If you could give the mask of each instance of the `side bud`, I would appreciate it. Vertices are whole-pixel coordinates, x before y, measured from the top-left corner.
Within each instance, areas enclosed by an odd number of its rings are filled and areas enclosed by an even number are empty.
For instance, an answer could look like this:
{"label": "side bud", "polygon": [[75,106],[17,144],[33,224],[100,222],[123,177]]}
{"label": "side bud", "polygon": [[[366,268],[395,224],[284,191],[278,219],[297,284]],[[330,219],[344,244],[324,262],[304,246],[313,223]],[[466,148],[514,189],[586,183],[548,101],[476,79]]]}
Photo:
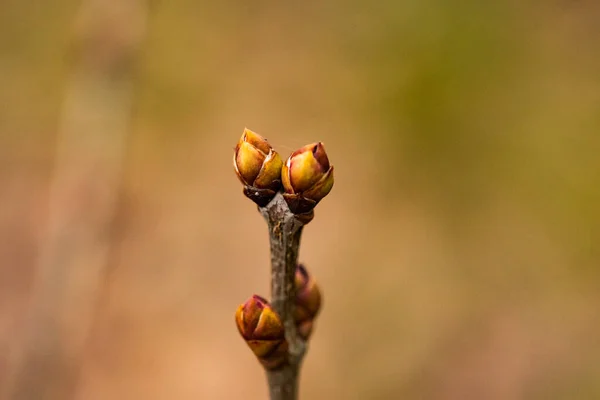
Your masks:
{"label": "side bud", "polygon": [[296,270],[295,276],[296,296],[296,305],[294,317],[299,335],[307,340],[312,332],[314,321],[320,310],[322,300],[320,290],[315,279],[311,276],[303,265],[299,264]]}
{"label": "side bud", "polygon": [[261,207],[265,206],[275,195],[281,186],[281,171],[283,164],[279,154],[272,149],[267,140],[249,129],[245,129],[235,149],[233,160],[234,169],[239,179],[244,185],[244,194]]}
{"label": "side bud", "polygon": [[296,214],[302,214],[310,212],[317,204],[317,203],[331,191],[334,182],[333,175],[333,166],[331,166],[324,148],[323,143],[319,142],[307,145],[293,152],[283,166],[281,178],[285,192],[283,195],[291,211]]}
{"label": "side bud", "polygon": [[249,300],[239,306],[235,314],[236,324],[241,335],[263,366],[268,369],[274,369],[284,364],[287,359],[288,349],[288,345],[285,339],[285,330],[282,322],[277,313],[272,309],[267,300],[257,295],[253,295]]}

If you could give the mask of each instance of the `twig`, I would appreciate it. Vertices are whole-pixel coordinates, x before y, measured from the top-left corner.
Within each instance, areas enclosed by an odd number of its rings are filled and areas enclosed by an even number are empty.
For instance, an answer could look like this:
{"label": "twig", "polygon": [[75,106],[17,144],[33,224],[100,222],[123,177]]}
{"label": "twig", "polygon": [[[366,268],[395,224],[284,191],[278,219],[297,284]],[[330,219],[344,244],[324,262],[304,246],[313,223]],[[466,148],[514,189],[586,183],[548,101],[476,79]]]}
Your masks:
{"label": "twig", "polygon": [[281,193],[277,193],[271,202],[264,207],[258,208],[267,222],[269,231],[271,258],[271,304],[284,323],[286,340],[289,346],[288,362],[278,369],[266,370],[271,400],[297,400],[297,393],[299,372],[302,360],[306,351],[306,343],[297,333],[294,317],[295,301],[295,291],[294,278],[297,265],[300,241],[303,227],[310,219],[299,218],[290,211]]}

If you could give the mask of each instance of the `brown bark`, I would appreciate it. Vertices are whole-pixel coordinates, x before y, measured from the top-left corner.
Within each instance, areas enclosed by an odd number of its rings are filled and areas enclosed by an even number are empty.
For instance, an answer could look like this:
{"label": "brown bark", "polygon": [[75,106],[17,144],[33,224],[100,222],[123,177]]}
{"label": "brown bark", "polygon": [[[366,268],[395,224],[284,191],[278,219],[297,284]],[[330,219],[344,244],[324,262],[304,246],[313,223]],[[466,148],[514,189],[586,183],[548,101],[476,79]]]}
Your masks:
{"label": "brown bark", "polygon": [[313,216],[299,217],[291,213],[282,195],[278,193],[270,203],[259,209],[267,222],[269,231],[271,258],[271,304],[284,323],[286,339],[289,346],[288,362],[280,368],[273,370],[266,370],[267,378],[271,400],[297,400],[299,372],[302,360],[306,351],[306,343],[297,333],[294,317],[295,301],[295,291],[294,278],[297,265],[300,242],[303,227]]}

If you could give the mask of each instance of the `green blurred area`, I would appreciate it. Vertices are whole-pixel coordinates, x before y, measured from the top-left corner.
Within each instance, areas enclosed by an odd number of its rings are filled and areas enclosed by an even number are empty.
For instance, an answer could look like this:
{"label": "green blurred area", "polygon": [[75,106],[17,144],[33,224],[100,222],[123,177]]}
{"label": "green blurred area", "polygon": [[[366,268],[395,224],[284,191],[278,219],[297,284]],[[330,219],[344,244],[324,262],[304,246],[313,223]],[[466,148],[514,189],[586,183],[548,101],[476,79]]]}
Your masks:
{"label": "green blurred area", "polygon": [[[284,156],[306,143],[323,140],[336,170],[336,185],[305,232],[301,255],[324,288],[325,303],[302,375],[302,399],[592,399],[600,397],[599,295],[600,173],[600,6],[593,1],[407,2],[214,2],[156,0],[149,3],[146,32],[135,67],[134,108],[124,174],[126,217],[114,235],[118,256],[94,339],[82,366],[82,399],[266,398],[261,370],[237,336],[233,322],[234,307],[253,292],[267,293],[268,236],[253,206],[245,200],[231,169],[231,150],[245,126],[267,137]],[[50,3],[8,0],[0,6],[0,218],[2,240],[0,348],[9,348],[29,295],[37,249],[43,241],[43,214],[53,165],[64,94],[74,54],[73,23],[80,2],[61,0]]]}

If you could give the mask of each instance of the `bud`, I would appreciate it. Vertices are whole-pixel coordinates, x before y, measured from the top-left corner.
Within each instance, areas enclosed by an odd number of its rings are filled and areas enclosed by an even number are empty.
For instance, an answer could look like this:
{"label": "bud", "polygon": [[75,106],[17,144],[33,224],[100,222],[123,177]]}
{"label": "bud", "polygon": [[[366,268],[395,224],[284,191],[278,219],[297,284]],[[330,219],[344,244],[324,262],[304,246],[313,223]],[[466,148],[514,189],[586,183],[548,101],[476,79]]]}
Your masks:
{"label": "bud", "polygon": [[267,300],[257,295],[253,295],[246,303],[240,305],[237,310],[235,316],[237,326],[240,333],[250,348],[264,367],[268,369],[273,369],[282,365],[287,359],[287,354],[288,346],[285,337],[285,330],[282,322],[277,313],[272,309]]}
{"label": "bud", "polygon": [[294,317],[296,322],[298,332],[304,339],[308,339],[312,331],[314,320],[318,314],[321,306],[321,294],[315,279],[311,276],[303,265],[299,264],[296,270],[295,276],[296,298],[296,304]]}
{"label": "bud", "polygon": [[283,166],[281,176],[282,182],[285,192],[283,195],[291,211],[296,214],[301,214],[310,212],[322,198],[326,196],[331,190],[334,182],[333,177],[333,166],[331,166],[324,148],[323,143],[320,142],[307,145],[293,152]]}
{"label": "bud", "polygon": [[244,129],[242,136],[235,148],[233,163],[236,174],[240,180],[244,185],[244,194],[260,206],[265,206],[274,196],[281,186],[281,177],[282,161],[278,153],[274,151],[267,141],[267,140],[249,129]]}
{"label": "bud", "polygon": [[313,329],[314,321],[312,320],[306,320],[306,321],[299,323],[297,323],[296,328],[298,335],[305,340],[308,340],[311,334]]}

